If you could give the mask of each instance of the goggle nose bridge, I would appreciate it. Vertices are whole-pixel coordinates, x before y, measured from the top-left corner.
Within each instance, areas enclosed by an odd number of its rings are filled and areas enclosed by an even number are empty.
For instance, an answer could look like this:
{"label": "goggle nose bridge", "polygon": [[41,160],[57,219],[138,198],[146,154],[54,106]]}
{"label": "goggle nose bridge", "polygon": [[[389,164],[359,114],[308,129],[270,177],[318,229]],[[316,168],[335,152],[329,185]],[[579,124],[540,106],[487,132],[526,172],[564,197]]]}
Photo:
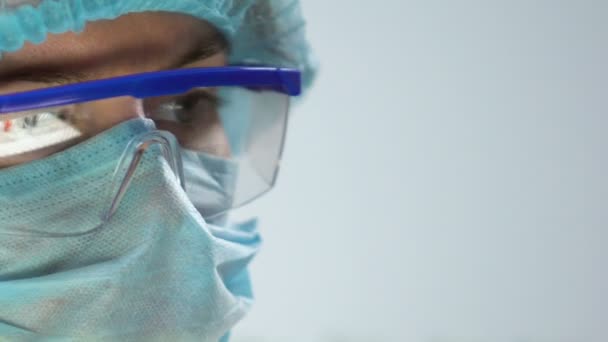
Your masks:
{"label": "goggle nose bridge", "polygon": [[183,165],[178,141],[174,135],[167,131],[155,130],[138,135],[129,142],[120,159],[113,174],[112,182],[108,194],[107,207],[103,210],[101,218],[104,225],[111,219],[118,209],[120,204],[128,189],[135,173],[145,153],[153,146],[159,146],[162,154],[169,165],[181,187],[185,190],[185,183],[183,169]]}

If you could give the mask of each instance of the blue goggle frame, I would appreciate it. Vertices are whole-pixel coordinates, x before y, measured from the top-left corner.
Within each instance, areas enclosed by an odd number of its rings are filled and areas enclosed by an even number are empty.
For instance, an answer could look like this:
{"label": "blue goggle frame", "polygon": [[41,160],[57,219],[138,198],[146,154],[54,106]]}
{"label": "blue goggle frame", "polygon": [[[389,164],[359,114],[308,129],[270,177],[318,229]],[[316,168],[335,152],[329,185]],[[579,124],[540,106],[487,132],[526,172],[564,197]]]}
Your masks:
{"label": "blue goggle frame", "polygon": [[150,97],[179,94],[198,87],[240,86],[256,89],[269,89],[292,96],[301,95],[301,72],[295,69],[269,67],[229,66],[227,67],[204,67],[150,72],[84,82],[4,95],[0,95],[0,115],[43,108],[60,106],[124,96],[130,96],[141,99]]}

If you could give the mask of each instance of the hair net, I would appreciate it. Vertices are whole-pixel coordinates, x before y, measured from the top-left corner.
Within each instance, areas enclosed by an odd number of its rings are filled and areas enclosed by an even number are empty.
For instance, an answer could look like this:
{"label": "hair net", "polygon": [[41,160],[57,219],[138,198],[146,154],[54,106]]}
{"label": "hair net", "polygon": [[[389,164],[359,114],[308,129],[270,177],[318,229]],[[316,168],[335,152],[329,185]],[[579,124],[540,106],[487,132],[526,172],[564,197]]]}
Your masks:
{"label": "hair net", "polygon": [[81,31],[87,22],[104,19],[114,19],[124,14],[148,11],[164,11],[188,14],[209,22],[225,35],[231,44],[230,63],[248,63],[297,68],[302,71],[304,87],[311,82],[314,70],[311,54],[304,32],[305,23],[302,16],[298,0],[0,0],[0,52],[7,52],[19,50],[25,42],[40,43],[44,41],[48,33],[63,33],[69,31]]}

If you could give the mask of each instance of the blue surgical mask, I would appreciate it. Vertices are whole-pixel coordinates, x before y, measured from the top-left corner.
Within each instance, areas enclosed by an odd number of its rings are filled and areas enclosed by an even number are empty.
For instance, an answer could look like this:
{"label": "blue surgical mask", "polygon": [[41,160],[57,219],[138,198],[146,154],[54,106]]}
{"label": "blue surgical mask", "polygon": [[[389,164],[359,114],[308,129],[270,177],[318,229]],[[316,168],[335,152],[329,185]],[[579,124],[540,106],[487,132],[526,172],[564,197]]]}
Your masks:
{"label": "blue surgical mask", "polygon": [[[182,149],[181,152],[186,188],[186,192],[191,201],[204,218],[209,218],[208,221],[217,224],[225,224],[227,216],[221,213],[223,209],[232,207],[238,174],[238,163],[232,160],[218,157],[205,153],[186,149]],[[219,211],[220,215],[210,215]]]}
{"label": "blue surgical mask", "polygon": [[[218,227],[207,224],[177,182],[166,162],[157,150],[149,150],[137,169],[128,190],[111,220],[98,229],[92,229],[99,220],[99,209],[107,197],[99,195],[108,188],[115,167],[126,143],[136,136],[155,128],[149,120],[135,119],[121,124],[83,143],[47,158],[0,171],[0,309],[0,339],[21,340],[53,339],[57,340],[200,341],[218,341],[248,310],[251,303],[251,291],[246,266],[257,250],[259,239],[254,222],[234,227]],[[20,230],[37,234],[19,234]]]}

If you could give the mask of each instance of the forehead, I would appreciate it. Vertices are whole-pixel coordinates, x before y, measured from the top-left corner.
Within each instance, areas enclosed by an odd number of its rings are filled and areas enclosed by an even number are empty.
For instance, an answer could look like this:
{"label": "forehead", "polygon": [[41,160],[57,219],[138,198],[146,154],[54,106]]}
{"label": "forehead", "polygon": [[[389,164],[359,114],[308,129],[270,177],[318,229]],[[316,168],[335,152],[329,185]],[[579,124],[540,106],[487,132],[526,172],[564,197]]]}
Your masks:
{"label": "forehead", "polygon": [[44,43],[37,45],[27,43],[20,51],[3,54],[0,60],[0,77],[6,77],[17,73],[33,73],[37,70],[58,69],[68,69],[94,71],[102,75],[165,69],[176,63],[191,50],[213,48],[224,43],[221,35],[210,24],[190,16],[181,14],[161,12],[126,14],[114,20],[105,20],[89,23],[83,32],[75,33],[51,34]]}

